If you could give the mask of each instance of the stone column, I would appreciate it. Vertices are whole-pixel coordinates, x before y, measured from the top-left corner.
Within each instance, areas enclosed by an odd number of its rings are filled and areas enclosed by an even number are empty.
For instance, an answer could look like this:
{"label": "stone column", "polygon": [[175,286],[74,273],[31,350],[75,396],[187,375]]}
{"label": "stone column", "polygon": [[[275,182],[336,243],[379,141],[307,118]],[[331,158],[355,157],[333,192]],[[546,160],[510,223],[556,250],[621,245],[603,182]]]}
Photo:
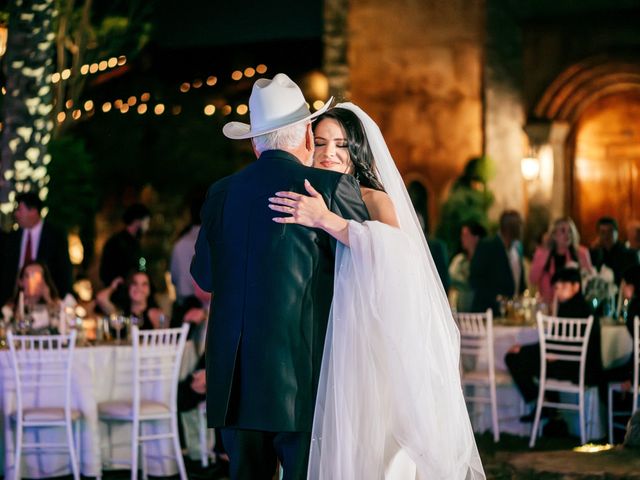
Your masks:
{"label": "stone column", "polygon": [[349,82],[348,51],[348,24],[349,0],[324,0],[324,29],[323,36],[324,50],[323,69],[329,80],[329,94],[340,100],[350,99]]}

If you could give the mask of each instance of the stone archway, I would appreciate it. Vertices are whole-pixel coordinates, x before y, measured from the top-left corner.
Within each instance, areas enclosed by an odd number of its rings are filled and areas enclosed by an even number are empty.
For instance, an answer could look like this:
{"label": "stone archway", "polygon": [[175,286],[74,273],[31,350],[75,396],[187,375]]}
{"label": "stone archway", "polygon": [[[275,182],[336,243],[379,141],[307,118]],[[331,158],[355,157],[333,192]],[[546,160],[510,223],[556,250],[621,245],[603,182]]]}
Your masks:
{"label": "stone archway", "polygon": [[[632,144],[639,141],[640,117],[626,127],[622,124],[640,113],[640,106],[625,108],[629,104],[640,100],[640,59],[616,58],[609,56],[598,56],[577,63],[567,68],[549,85],[532,111],[532,116],[537,119],[529,123],[526,128],[531,143],[537,146],[550,145],[553,153],[553,180],[548,193],[551,217],[568,214],[573,216],[587,243],[593,236],[596,216],[607,214],[617,217],[621,224],[621,233],[630,215],[640,216],[633,199],[633,192],[629,189],[612,189],[612,185],[621,184],[623,176],[634,168]],[[611,139],[606,139],[605,130],[611,136],[611,125],[598,129],[594,122],[602,125],[612,118],[616,118],[620,129],[613,131],[617,145],[611,149]],[[609,153],[591,159],[584,155],[576,162],[577,155],[584,153],[588,143],[592,150],[600,148],[609,149]],[[613,180],[608,176],[593,177],[589,172],[610,164],[610,174],[617,177]],[[600,142],[592,137],[601,131]],[[624,130],[632,130],[626,141]],[[618,212],[620,205],[624,205],[623,212]],[[596,194],[606,191],[607,195]]]}

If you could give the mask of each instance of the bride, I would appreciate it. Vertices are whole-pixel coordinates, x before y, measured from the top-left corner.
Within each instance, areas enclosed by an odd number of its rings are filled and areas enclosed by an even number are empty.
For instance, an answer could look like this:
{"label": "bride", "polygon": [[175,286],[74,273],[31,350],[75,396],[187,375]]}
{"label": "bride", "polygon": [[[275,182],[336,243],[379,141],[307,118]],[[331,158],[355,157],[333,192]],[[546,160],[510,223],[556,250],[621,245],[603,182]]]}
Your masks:
{"label": "bride", "polygon": [[358,107],[344,102],[319,117],[314,128],[315,143],[314,166],[353,175],[359,180],[363,199],[373,220],[361,223],[345,220],[328,210],[322,196],[306,181],[305,187],[309,195],[280,191],[271,200],[270,209],[292,215],[272,220],[324,229],[338,240],[334,294],[316,402],[308,475],[311,480],[409,479],[428,480],[485,479],[462,392],[459,373],[459,335],[424,236],[402,180],[379,129],[373,120]]}

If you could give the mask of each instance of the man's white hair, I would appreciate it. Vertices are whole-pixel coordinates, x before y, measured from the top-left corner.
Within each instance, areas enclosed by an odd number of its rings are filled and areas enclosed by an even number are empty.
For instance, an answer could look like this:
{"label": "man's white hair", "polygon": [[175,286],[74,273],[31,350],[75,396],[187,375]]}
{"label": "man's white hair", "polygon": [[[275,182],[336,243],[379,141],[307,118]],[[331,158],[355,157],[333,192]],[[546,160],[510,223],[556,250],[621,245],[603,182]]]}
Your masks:
{"label": "man's white hair", "polygon": [[308,121],[291,126],[287,127],[262,135],[257,136],[252,139],[256,151],[260,154],[265,151],[278,149],[281,150],[287,150],[296,148],[301,144],[305,137]]}

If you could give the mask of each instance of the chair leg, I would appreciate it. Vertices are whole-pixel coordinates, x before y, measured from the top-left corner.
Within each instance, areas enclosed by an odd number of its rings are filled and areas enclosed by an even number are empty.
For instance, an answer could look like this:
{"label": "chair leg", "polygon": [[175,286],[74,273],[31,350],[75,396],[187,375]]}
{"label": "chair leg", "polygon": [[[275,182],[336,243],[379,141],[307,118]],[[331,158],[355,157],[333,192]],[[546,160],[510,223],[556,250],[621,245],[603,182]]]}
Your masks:
{"label": "chair leg", "polygon": [[585,414],[585,401],[584,397],[585,393],[583,389],[579,393],[579,414],[580,428],[581,442],[583,445],[586,444],[586,437]]}
{"label": "chair leg", "polygon": [[613,445],[614,442],[613,435],[613,390],[610,384],[608,387],[607,403],[608,402],[607,412],[608,424],[608,434],[609,444]]}
{"label": "chair leg", "polygon": [[74,436],[73,431],[72,422],[70,419],[66,422],[65,427],[67,442],[70,453],[72,473],[75,480],[80,480],[80,476],[78,459],[76,453],[74,442]]}
{"label": "chair leg", "polygon": [[23,427],[20,421],[16,426],[16,438],[14,472],[14,480],[20,480],[21,461],[23,436]]}
{"label": "chair leg", "polygon": [[495,384],[489,385],[490,393],[491,411],[492,423],[493,437],[494,443],[499,443],[500,437],[497,408],[497,399],[496,388]]}
{"label": "chair leg", "polygon": [[131,480],[137,480],[138,474],[138,459],[139,437],[139,422],[134,420],[132,423],[131,444]]}
{"label": "chair leg", "polygon": [[75,448],[79,466],[81,467],[82,463],[82,459],[81,438],[81,421],[79,418],[74,424]]}
{"label": "chair leg", "polygon": [[177,419],[177,412],[173,411],[171,418],[171,425],[172,439],[176,456],[176,460],[181,480],[186,480],[188,479],[184,462],[182,455],[179,437]]}
{"label": "chair leg", "polygon": [[[143,480],[148,480],[148,468],[147,455],[146,442],[142,441],[140,443],[140,447],[139,451],[140,455],[140,459]],[[141,428],[144,435],[144,424],[142,424],[140,428]]]}
{"label": "chair leg", "polygon": [[198,406],[198,424],[201,464],[203,468],[207,468],[209,465],[209,454],[207,428],[206,420],[204,416],[204,411]]}
{"label": "chair leg", "polygon": [[535,445],[538,433],[538,429],[540,421],[541,413],[543,407],[544,399],[544,382],[541,380],[539,388],[539,393],[537,402],[535,415],[530,438],[529,447],[533,448]]}

